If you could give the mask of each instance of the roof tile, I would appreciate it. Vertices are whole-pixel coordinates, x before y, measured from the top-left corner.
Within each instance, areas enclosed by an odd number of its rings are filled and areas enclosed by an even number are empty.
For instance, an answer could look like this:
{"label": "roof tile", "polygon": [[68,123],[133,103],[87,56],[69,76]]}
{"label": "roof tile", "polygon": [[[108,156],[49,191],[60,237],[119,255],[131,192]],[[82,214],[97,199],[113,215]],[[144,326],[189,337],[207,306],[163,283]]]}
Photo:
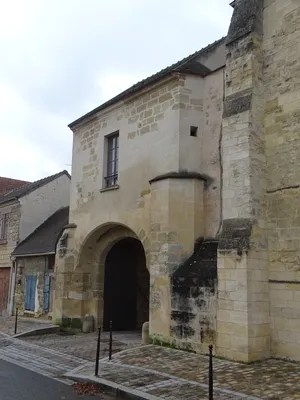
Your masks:
{"label": "roof tile", "polygon": [[42,224],[33,232],[29,236],[19,243],[11,255],[19,256],[24,255],[34,255],[51,253],[55,253],[57,240],[62,231],[64,227],[68,223],[69,211],[69,207],[65,207],[60,209],[53,214]]}
{"label": "roof tile", "polygon": [[20,180],[18,180],[4,177],[0,177],[0,196],[13,190],[21,187],[31,182]]}

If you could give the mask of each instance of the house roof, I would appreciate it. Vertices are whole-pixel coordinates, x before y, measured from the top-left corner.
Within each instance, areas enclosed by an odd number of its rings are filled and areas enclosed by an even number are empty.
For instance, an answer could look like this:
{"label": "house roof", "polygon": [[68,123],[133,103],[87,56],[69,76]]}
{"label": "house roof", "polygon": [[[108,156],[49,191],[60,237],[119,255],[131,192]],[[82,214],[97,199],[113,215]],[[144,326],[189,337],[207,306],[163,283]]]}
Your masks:
{"label": "house roof", "polygon": [[56,246],[57,240],[62,231],[64,227],[68,223],[69,211],[69,207],[65,207],[60,209],[53,214],[42,224],[33,232],[26,238],[21,242],[20,242],[12,253],[12,255],[17,256],[24,256],[44,254],[54,254],[56,250]]}
{"label": "house roof", "polygon": [[0,177],[0,196],[13,190],[17,188],[19,188],[31,182],[20,180],[18,180],[4,177]]}
{"label": "house roof", "polygon": [[69,174],[66,170],[63,170],[63,171],[31,183],[28,183],[7,193],[0,195],[0,205],[10,201],[18,199],[30,193],[46,184],[47,184],[63,175],[67,175],[70,179],[71,178]]}
{"label": "house roof", "polygon": [[173,73],[177,72],[195,74],[199,75],[204,76],[208,75],[212,71],[196,60],[201,55],[203,55],[214,47],[215,47],[225,40],[225,37],[224,37],[198,51],[171,65],[149,77],[137,83],[101,105],[69,124],[69,128],[73,128],[73,127],[87,118],[108,107],[142,90],[151,85],[156,83],[163,78]]}

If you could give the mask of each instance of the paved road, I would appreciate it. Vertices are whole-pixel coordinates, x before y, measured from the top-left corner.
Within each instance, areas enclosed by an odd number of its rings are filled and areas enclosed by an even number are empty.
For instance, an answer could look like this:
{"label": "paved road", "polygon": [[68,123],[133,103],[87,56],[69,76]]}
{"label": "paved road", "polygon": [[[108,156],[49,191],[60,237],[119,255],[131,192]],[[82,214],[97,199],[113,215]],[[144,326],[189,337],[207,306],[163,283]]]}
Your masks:
{"label": "paved road", "polygon": [[99,399],[108,400],[112,400],[112,397],[104,396],[81,396],[76,395],[72,387],[53,379],[43,376],[31,371],[0,359],[0,399],[7,400],[95,400]]}

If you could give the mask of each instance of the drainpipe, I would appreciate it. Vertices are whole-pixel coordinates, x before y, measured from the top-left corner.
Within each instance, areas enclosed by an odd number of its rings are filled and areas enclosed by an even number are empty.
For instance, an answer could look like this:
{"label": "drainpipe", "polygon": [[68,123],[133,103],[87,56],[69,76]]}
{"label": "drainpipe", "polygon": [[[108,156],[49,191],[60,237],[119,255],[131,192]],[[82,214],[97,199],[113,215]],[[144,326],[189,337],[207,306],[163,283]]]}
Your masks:
{"label": "drainpipe", "polygon": [[9,299],[7,307],[7,312],[9,316],[13,315],[14,304],[15,292],[15,286],[17,273],[16,268],[17,268],[17,264],[16,257],[11,257],[12,265],[10,273],[9,292]]}

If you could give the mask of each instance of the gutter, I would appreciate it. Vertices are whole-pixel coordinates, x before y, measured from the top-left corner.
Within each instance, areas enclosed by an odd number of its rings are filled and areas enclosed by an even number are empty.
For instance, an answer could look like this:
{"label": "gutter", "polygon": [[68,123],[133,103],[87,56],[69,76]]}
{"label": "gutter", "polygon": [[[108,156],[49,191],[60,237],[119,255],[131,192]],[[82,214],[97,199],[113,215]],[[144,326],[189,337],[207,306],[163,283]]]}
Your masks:
{"label": "gutter", "polygon": [[19,203],[19,197],[15,197],[11,198],[7,200],[0,201],[0,207],[9,206],[17,203],[18,201]]}
{"label": "gutter", "polygon": [[13,252],[11,255],[17,258],[24,257],[28,257],[43,256],[50,255],[54,255],[57,253],[54,251],[52,252],[36,253],[14,254]]}

